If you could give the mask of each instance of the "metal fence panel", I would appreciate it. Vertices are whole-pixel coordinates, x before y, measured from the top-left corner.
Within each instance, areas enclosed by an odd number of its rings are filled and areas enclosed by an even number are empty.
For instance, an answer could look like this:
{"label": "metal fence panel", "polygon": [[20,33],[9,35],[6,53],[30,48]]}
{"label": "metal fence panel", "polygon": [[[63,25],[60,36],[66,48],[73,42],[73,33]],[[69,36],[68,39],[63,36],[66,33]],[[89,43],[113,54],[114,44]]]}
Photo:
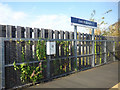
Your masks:
{"label": "metal fence panel", "polygon": [[[30,65],[38,66],[39,62],[35,56],[36,54],[36,50],[37,42],[39,37],[46,41],[54,41],[57,43],[56,46],[56,55],[51,55],[47,56],[47,61],[42,60],[42,73],[44,77],[43,79],[48,79],[59,76],[63,75],[76,71],[75,68],[75,64],[77,65],[77,70],[79,71],[93,67],[99,65],[112,61],[116,61],[114,59],[119,56],[117,49],[119,50],[120,43],[118,42],[116,38],[105,37],[96,35],[78,33],[76,36],[77,37],[76,44],[76,57],[74,47],[75,47],[74,41],[75,43],[74,36],[75,36],[73,32],[56,31],[51,30],[47,29],[40,29],[34,28],[34,29],[27,27],[26,28],[18,26],[17,27],[8,25],[0,25],[0,89],[5,87],[6,88],[11,88],[22,85],[26,84],[27,83],[22,83],[20,79],[20,71],[15,71],[13,67],[13,62],[16,61],[16,64],[19,65],[23,62],[22,59],[21,54],[22,56],[22,48],[24,48],[24,53],[25,61],[24,61],[26,64],[28,60]],[[70,41],[69,42],[64,48],[63,44],[58,43],[58,41],[61,42],[63,41],[66,42]],[[68,53],[66,49],[66,48],[71,51]],[[114,44],[113,40],[116,40]],[[43,67],[46,65],[48,67]],[[76,62],[75,63],[75,58],[76,58]],[[31,82],[26,82],[29,83]]]}

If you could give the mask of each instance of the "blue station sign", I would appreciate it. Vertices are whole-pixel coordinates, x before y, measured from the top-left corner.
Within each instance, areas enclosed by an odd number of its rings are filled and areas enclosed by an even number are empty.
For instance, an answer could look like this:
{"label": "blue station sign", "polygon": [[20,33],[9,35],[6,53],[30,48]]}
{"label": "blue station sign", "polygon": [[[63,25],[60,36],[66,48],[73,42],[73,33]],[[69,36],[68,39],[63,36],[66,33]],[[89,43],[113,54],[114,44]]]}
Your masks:
{"label": "blue station sign", "polygon": [[78,25],[86,27],[96,28],[97,26],[97,22],[90,21],[78,18],[74,17],[71,17],[71,24],[74,25]]}

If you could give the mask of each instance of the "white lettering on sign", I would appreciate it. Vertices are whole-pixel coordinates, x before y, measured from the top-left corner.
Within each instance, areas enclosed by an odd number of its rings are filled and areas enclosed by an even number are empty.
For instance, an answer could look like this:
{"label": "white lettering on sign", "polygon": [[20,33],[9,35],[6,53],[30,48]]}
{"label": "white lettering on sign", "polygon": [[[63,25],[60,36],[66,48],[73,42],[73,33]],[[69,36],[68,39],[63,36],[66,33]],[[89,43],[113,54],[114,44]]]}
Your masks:
{"label": "white lettering on sign", "polygon": [[79,23],[85,23],[83,24],[93,25],[93,23],[86,21],[84,21],[78,20]]}

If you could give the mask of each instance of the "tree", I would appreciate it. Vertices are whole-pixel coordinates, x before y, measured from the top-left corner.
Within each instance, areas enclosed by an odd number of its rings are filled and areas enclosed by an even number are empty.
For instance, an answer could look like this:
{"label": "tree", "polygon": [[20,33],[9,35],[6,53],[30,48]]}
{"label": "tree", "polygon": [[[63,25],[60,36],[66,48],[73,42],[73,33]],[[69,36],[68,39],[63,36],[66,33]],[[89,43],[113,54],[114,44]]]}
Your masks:
{"label": "tree", "polygon": [[[95,35],[100,35],[109,33],[107,32],[107,28],[103,28],[102,26],[105,26],[107,24],[104,19],[105,19],[104,15],[109,13],[110,12],[113,10],[109,10],[104,13],[103,12],[103,16],[98,20],[95,19],[95,17],[96,11],[94,9],[93,12],[91,14],[90,21],[98,22],[97,23],[97,28],[95,30]],[[89,31],[91,34],[92,29],[90,29]]]}
{"label": "tree", "polygon": [[107,36],[120,36],[120,21],[117,22],[109,26],[109,28]]}

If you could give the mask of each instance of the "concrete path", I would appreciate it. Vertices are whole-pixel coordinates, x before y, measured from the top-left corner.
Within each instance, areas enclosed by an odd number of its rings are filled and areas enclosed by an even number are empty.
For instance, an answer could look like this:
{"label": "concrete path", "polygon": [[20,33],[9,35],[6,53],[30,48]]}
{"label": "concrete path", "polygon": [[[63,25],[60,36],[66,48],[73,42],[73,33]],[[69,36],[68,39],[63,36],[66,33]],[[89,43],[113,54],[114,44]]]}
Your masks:
{"label": "concrete path", "polygon": [[32,88],[111,88],[115,85],[118,84],[118,62],[115,62],[105,65],[94,68],[84,71],[79,72],[74,74],[68,75],[70,76],[63,77],[56,79],[55,79],[52,81],[44,83],[41,83],[37,85],[29,87],[29,89]]}

